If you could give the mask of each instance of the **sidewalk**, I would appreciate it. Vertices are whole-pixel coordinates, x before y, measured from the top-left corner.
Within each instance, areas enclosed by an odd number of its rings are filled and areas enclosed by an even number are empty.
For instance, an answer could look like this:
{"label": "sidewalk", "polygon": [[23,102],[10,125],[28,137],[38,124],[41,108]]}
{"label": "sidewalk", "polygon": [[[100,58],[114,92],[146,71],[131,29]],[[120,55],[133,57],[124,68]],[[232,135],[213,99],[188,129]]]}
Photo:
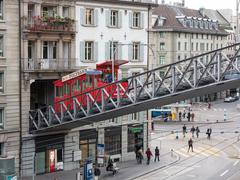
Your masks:
{"label": "sidewalk", "polygon": [[[175,154],[171,155],[171,153],[169,153],[163,156],[160,156],[160,162],[153,162],[153,157],[150,165],[146,165],[146,159],[144,159],[142,164],[137,164],[136,160],[127,161],[119,163],[117,163],[117,165],[120,169],[119,173],[117,173],[114,177],[111,172],[106,172],[106,167],[102,167],[101,170],[101,175],[99,179],[100,180],[110,179],[119,180],[124,180],[137,178],[137,177],[151,172],[164,167],[178,161],[179,157]],[[78,171],[82,172],[82,169],[78,170],[64,171],[35,176],[35,180],[76,180],[76,175]],[[30,177],[21,177],[20,180],[31,180],[34,178]]]}

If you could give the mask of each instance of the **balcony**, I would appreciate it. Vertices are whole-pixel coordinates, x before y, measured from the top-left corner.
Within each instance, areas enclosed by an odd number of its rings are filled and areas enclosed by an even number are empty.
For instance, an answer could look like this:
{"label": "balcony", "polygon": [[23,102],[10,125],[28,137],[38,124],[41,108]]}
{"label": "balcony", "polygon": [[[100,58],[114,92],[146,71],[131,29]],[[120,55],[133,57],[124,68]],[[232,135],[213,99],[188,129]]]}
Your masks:
{"label": "balcony", "polygon": [[67,17],[62,17],[58,16],[54,17],[42,16],[35,16],[29,19],[26,18],[24,22],[25,30],[25,31],[29,32],[38,33],[42,32],[53,33],[59,33],[74,34],[75,32],[75,20]]}
{"label": "balcony", "polygon": [[24,59],[22,60],[23,64],[23,71],[26,72],[60,72],[64,71],[66,72],[71,71],[76,69],[75,63],[76,65],[76,59],[62,58],[64,59],[47,59],[39,58],[41,59],[34,58],[36,59]]}

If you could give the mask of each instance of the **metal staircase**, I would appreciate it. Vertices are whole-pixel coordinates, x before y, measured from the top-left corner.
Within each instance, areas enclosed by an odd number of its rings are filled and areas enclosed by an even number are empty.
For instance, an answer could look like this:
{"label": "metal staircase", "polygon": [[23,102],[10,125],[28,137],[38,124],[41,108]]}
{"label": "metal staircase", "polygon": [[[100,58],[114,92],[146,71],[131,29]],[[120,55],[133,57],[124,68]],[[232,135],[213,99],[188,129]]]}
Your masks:
{"label": "metal staircase", "polygon": [[[231,74],[240,74],[238,62],[239,60],[240,43],[239,43],[193,57],[174,63],[150,70],[146,72],[127,78],[128,84],[127,89],[122,86],[120,81],[95,89],[97,93],[94,97],[91,95],[91,91],[81,94],[84,100],[82,104],[78,101],[77,97],[73,97],[68,100],[73,102],[73,108],[69,109],[64,102],[59,102],[58,107],[60,106],[61,111],[57,113],[53,108],[57,105],[52,105],[39,109],[30,112],[29,116],[30,120],[30,131],[33,133],[46,133],[58,131],[67,131],[79,126],[90,124],[120,116],[168,104],[198,96],[240,86],[240,78],[229,78]],[[234,48],[236,50],[234,55],[230,57],[226,56],[225,52],[230,48]],[[109,86],[113,86],[112,91],[108,92],[107,90]]]}

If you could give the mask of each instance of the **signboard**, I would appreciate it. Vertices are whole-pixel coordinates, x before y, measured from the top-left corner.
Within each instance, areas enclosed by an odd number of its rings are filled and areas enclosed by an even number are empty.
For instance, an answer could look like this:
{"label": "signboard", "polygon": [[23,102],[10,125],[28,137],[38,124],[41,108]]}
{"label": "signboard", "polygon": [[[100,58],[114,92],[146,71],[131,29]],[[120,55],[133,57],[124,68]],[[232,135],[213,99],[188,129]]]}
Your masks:
{"label": "signboard", "polygon": [[6,180],[17,180],[17,176],[13,175],[15,176],[10,175],[10,176],[5,177],[8,179]]}
{"label": "signboard", "polygon": [[104,157],[105,151],[105,145],[103,144],[97,144],[97,151],[98,155],[97,153],[98,157]]}
{"label": "signboard", "polygon": [[62,82],[64,82],[68,80],[72,79],[81,75],[85,74],[88,69],[86,68],[84,69],[82,69],[78,71],[72,73],[68,75],[62,77]]}
{"label": "signboard", "polygon": [[93,163],[91,161],[87,160],[86,162],[85,160],[84,167],[84,180],[93,180]]}
{"label": "signboard", "polygon": [[78,161],[82,159],[82,154],[81,150],[76,150],[78,151],[73,151],[73,161]]}

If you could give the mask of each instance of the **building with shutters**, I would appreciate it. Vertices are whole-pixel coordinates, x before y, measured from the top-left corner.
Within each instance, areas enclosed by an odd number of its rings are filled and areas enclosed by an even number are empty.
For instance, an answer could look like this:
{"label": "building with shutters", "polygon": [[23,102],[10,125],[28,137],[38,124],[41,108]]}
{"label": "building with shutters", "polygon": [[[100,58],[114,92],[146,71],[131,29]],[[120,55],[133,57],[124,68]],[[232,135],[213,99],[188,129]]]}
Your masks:
{"label": "building with shutters", "polygon": [[[148,20],[151,15],[151,8],[158,5],[156,1],[148,0],[135,1],[133,0],[106,0],[102,1],[92,0],[64,0],[60,1],[56,0],[25,0],[21,2],[21,50],[22,56],[21,60],[22,64],[21,83],[22,105],[23,109],[21,114],[22,119],[21,137],[22,135],[21,154],[21,173],[23,176],[32,175],[35,160],[35,170],[36,174],[47,173],[62,170],[70,170],[78,168],[82,165],[87,158],[91,158],[96,164],[97,156],[97,144],[105,144],[105,154],[113,156],[117,160],[125,160],[135,158],[134,152],[136,147],[142,147],[146,150],[148,139],[148,133],[146,112],[141,112],[82,127],[77,127],[69,132],[51,132],[50,134],[38,135],[31,134],[29,130],[29,111],[52,104],[54,95],[53,86],[53,82],[63,76],[82,68],[89,67],[95,67],[96,64],[112,58],[128,60],[130,62],[123,66],[119,73],[119,79],[140,73],[147,69],[148,55]],[[82,159],[79,161],[75,155],[78,154],[80,149]],[[116,53],[111,53],[111,46]],[[33,162],[33,153],[35,159]]]}
{"label": "building with shutters", "polygon": [[[101,62],[120,59],[129,61],[128,63],[121,66],[118,75],[118,79],[125,78],[143,72],[148,69],[148,30],[149,20],[151,16],[152,7],[157,6],[157,2],[149,0],[137,1],[124,0],[114,1],[116,0],[100,1],[93,0],[91,1],[78,1],[76,4],[76,18],[77,22],[76,45],[76,67],[95,67],[96,64]],[[91,126],[76,128],[79,132],[79,146],[82,153],[81,165],[87,157],[92,157],[95,163],[97,154],[96,149],[97,144],[105,144],[105,154],[113,157],[117,160],[128,160],[135,157],[135,149],[141,147],[146,150],[148,139],[147,112],[139,112],[132,114],[112,119],[99,123],[95,123]]]}

